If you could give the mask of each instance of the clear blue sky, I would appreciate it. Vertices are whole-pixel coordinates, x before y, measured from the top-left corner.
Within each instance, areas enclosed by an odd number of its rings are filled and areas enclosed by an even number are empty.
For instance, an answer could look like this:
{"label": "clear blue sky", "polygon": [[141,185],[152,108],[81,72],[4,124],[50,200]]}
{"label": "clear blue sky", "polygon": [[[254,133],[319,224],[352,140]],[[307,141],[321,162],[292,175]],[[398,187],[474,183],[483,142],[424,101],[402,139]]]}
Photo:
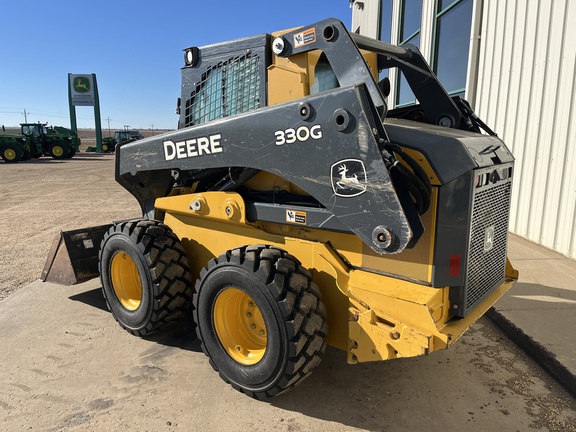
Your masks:
{"label": "clear blue sky", "polygon": [[[351,11],[348,0],[255,1],[227,0],[221,1],[181,0],[148,1],[144,0],[98,0],[90,2],[66,0],[51,1],[29,0],[4,0],[1,7],[2,21],[0,28],[0,123],[10,128],[24,122],[23,110],[29,111],[28,122],[40,121],[55,125],[69,126],[67,75],[95,73],[98,81],[103,129],[107,129],[109,116],[111,130],[128,125],[136,129],[159,128],[177,128],[177,117],[174,113],[180,90],[180,69],[183,65],[183,48],[197,46],[309,24],[329,17],[340,18],[349,29],[351,21]],[[94,128],[93,107],[76,107],[79,128]]]}

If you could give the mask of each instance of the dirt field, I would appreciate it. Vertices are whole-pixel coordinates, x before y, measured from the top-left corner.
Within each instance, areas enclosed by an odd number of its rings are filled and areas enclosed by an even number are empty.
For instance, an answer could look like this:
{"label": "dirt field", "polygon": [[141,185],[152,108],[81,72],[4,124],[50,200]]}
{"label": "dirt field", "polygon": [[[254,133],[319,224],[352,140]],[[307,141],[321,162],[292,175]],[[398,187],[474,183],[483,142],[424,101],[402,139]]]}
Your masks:
{"label": "dirt field", "polygon": [[[81,143],[80,150],[83,151],[90,146],[96,146],[96,137],[94,129],[78,129],[78,135],[81,139]],[[145,137],[145,138],[167,132],[167,130],[140,130],[141,135]],[[102,131],[102,138],[110,137],[114,137],[114,130],[109,131],[106,129]]]}
{"label": "dirt field", "polygon": [[48,157],[14,164],[8,164],[0,160],[0,224],[3,228],[0,246],[0,300],[39,278],[54,237],[60,231],[107,223],[140,215],[139,207],[136,200],[114,180],[114,154],[81,153],[68,160],[58,161]]}

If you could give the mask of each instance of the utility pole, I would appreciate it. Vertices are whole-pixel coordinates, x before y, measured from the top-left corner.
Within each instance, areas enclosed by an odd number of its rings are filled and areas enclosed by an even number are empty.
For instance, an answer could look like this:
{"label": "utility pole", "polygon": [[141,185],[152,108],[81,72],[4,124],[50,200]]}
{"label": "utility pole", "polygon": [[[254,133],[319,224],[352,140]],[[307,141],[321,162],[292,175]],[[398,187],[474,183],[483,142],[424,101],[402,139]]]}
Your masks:
{"label": "utility pole", "polygon": [[110,120],[111,120],[109,116],[108,116],[106,120],[107,120],[108,126],[108,137],[112,136],[111,135],[110,126]]}
{"label": "utility pole", "polygon": [[26,110],[25,108],[23,113],[20,114],[23,114],[25,118],[25,123],[28,123],[27,118],[27,117],[30,113],[26,111]]}
{"label": "utility pole", "polygon": [[152,135],[154,135],[154,125],[152,122],[151,127]]}

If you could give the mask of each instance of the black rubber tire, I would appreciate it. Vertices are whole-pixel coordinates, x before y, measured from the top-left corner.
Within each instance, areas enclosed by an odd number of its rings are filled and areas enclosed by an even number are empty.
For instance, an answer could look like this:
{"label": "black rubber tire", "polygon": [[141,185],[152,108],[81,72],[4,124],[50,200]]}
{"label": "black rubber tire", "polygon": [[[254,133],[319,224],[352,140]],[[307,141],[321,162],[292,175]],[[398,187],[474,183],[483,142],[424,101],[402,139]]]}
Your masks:
{"label": "black rubber tire", "polygon": [[0,154],[3,160],[8,163],[15,163],[21,161],[24,155],[23,149],[19,146],[12,144],[6,144],[2,149]]}
{"label": "black rubber tire", "polygon": [[[130,333],[139,336],[144,336],[159,330],[189,314],[193,292],[192,279],[186,254],[178,239],[168,226],[158,221],[150,220],[134,220],[115,225],[108,230],[101,243],[99,255],[99,267],[103,293],[109,308],[117,322]],[[124,307],[116,295],[112,281],[111,268],[112,260],[117,253],[126,253],[136,266],[140,279],[142,291],[140,304],[134,311]]]}
{"label": "black rubber tire", "polygon": [[[70,153],[70,149],[68,145],[63,143],[59,143],[55,144],[52,144],[49,149],[49,153],[52,158],[58,160],[62,160],[68,158]],[[60,152],[61,151],[57,151],[55,155],[54,151],[58,146],[62,151],[61,155]]]}
{"label": "black rubber tire", "polygon": [[70,158],[74,157],[76,154],[76,150],[75,148],[71,148],[67,157]]}
{"label": "black rubber tire", "polygon": [[31,155],[30,150],[24,149],[22,159],[20,160],[25,161],[31,159]]}
{"label": "black rubber tire", "polygon": [[[248,246],[228,251],[216,259],[211,260],[206,268],[202,270],[195,288],[193,313],[196,325],[196,331],[204,353],[209,357],[211,366],[235,389],[259,400],[273,397],[296,386],[319,364],[326,349],[325,337],[327,336],[326,309],[321,299],[321,294],[309,273],[296,258],[279,249],[266,246]],[[213,310],[217,297],[228,288],[235,288],[242,291],[251,298],[259,309],[266,326],[267,337],[265,355],[255,364],[247,365],[233,359],[223,347],[215,328]]]}

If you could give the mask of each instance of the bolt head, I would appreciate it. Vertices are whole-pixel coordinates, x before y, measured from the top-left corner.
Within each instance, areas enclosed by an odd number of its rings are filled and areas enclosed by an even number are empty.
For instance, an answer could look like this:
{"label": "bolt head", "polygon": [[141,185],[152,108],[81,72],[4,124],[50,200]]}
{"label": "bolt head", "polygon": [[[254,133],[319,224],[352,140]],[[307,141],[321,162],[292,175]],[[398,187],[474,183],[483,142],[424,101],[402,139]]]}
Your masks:
{"label": "bolt head", "polygon": [[378,226],[373,230],[372,237],[373,243],[378,247],[387,250],[393,245],[395,238],[394,234],[389,228],[382,226]]}
{"label": "bolt head", "polygon": [[284,38],[278,37],[273,41],[272,47],[274,54],[278,55],[282,54],[285,48],[285,43],[283,39]]}
{"label": "bolt head", "polygon": [[191,211],[192,210],[197,212],[202,210],[202,202],[198,199],[192,202],[189,207]]}

